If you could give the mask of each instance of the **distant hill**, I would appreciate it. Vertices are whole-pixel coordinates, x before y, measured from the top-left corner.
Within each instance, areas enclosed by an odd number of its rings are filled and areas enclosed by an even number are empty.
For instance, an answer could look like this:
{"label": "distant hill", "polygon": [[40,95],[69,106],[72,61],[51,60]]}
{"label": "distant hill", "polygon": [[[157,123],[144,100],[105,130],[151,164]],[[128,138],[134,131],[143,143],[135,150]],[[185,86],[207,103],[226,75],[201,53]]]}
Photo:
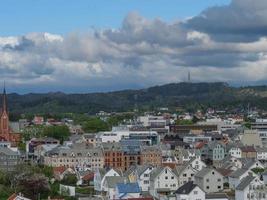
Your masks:
{"label": "distant hill", "polygon": [[216,82],[214,83],[176,83],[157,86],[139,90],[126,90],[113,92],[101,93],[75,94],[56,93],[34,94],[32,93],[23,95],[15,94],[17,93],[8,94],[8,99],[10,112],[21,113],[64,113],[68,112],[89,113],[95,113],[101,110],[108,111],[127,111],[135,109],[133,108],[144,109],[148,109],[160,107],[167,107],[171,108],[182,107],[190,110],[191,109],[211,107],[222,108],[245,108],[249,102],[251,106],[256,106],[267,110],[267,86],[232,87],[226,83],[220,82]]}

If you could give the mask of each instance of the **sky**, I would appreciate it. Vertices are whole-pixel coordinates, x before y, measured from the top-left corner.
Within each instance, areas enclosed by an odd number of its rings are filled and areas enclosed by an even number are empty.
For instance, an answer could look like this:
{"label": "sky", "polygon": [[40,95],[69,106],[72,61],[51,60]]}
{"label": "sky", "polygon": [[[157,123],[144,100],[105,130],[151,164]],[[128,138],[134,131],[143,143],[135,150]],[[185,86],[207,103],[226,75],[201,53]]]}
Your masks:
{"label": "sky", "polygon": [[68,93],[75,93],[96,92],[143,88],[168,83],[186,81],[187,75],[190,70],[192,82],[206,82],[223,81],[235,85],[267,84],[267,0],[118,0],[23,0],[0,1],[0,82],[6,82],[8,91],[21,93],[36,92],[50,92],[60,91]]}

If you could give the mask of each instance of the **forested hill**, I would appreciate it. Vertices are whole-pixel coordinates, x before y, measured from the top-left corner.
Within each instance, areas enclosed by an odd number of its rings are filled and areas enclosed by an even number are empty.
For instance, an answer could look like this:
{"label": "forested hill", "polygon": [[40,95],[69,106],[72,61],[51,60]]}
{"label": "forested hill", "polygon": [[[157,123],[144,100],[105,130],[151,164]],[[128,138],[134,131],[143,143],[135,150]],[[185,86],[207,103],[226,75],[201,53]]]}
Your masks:
{"label": "forested hill", "polygon": [[20,113],[64,113],[68,112],[89,113],[94,113],[101,110],[110,112],[111,111],[128,111],[136,108],[141,109],[151,109],[159,107],[167,107],[172,108],[181,107],[189,109],[194,109],[200,107],[209,107],[209,106],[221,108],[232,107],[246,107],[249,102],[251,106],[255,106],[266,109],[267,107],[267,86],[253,86],[236,88],[232,87],[225,83],[219,82],[214,83],[176,83],[157,86],[139,90],[126,90],[114,92],[102,93],[74,94],[67,94],[59,92],[55,93],[35,94],[32,93],[23,95],[13,93],[8,95],[9,109],[11,112]]}

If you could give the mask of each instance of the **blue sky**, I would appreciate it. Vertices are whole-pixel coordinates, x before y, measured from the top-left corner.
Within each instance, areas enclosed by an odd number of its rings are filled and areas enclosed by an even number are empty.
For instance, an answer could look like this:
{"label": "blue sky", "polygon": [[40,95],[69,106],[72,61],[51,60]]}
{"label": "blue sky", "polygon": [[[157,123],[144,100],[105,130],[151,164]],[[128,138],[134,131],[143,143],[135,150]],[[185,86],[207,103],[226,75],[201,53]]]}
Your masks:
{"label": "blue sky", "polygon": [[193,82],[208,82],[223,81],[234,85],[267,84],[267,0],[261,0],[11,0],[0,2],[0,82],[5,80],[9,91],[22,93],[35,92],[61,91],[70,93],[81,92],[94,92],[144,88],[169,83],[185,81],[189,70]]}
{"label": "blue sky", "polygon": [[228,4],[231,0],[7,0],[1,0],[0,13],[0,28],[1,26],[0,36],[21,35],[31,32],[47,32],[60,34],[64,34],[75,31],[87,31],[93,28],[115,28],[120,27],[122,21],[128,13],[134,11],[147,18],[159,18],[170,22],[193,16],[198,14],[203,10],[209,7],[219,5],[217,6]]}

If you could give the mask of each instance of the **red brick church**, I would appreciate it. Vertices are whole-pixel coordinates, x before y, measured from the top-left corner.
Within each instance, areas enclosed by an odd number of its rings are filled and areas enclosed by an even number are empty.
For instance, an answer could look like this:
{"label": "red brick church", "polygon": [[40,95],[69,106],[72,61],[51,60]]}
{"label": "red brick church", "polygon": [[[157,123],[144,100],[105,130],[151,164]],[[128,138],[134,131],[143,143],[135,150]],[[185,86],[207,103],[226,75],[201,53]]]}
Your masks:
{"label": "red brick church", "polygon": [[9,118],[7,102],[7,97],[5,88],[4,86],[4,90],[2,96],[2,107],[0,111],[0,141],[7,141],[12,143],[12,145],[17,145],[20,140],[20,134],[15,133],[14,134],[10,128],[9,123]]}

